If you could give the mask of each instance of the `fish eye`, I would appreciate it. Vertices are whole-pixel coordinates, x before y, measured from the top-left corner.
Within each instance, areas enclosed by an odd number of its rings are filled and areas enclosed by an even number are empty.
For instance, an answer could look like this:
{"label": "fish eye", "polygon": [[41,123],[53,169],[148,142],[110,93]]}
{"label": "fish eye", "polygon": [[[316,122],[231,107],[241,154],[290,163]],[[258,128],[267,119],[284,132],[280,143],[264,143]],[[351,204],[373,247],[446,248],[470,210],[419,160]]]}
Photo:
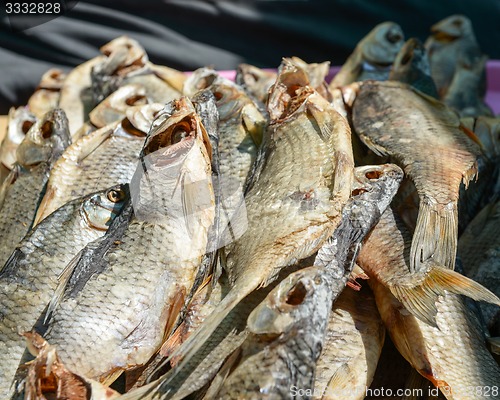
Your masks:
{"label": "fish eye", "polygon": [[355,197],[354,196],[362,195],[360,194],[364,193],[368,191],[362,188],[358,188],[353,190],[352,189],[351,196]]}
{"label": "fish eye", "polygon": [[292,305],[296,306],[302,304],[305,299],[307,294],[307,290],[303,283],[300,281],[290,289],[287,294],[285,302],[290,305]]}
{"label": "fish eye", "polygon": [[366,178],[370,179],[371,180],[379,179],[382,175],[383,174],[379,171],[377,170],[373,170],[371,171],[367,171],[365,174]]}
{"label": "fish eye", "polygon": [[402,37],[400,33],[392,31],[388,31],[385,37],[387,41],[393,44],[394,44],[402,40]]}
{"label": "fish eye", "polygon": [[52,122],[50,121],[46,121],[42,124],[41,128],[41,132],[42,136],[44,139],[48,139],[52,136],[54,128],[54,126]]}
{"label": "fish eye", "polygon": [[454,20],[452,23],[455,27],[460,28],[462,25],[462,21],[458,19]]}
{"label": "fish eye", "polygon": [[34,124],[34,122],[27,120],[25,121],[23,121],[21,128],[22,132],[26,135],[29,130]]}
{"label": "fish eye", "polygon": [[119,190],[112,189],[107,192],[107,199],[114,203],[117,203],[124,200],[125,196],[125,194],[123,191]]}
{"label": "fish eye", "polygon": [[139,105],[146,104],[146,96],[140,95],[134,95],[130,97],[128,97],[125,101],[125,103],[129,106]]}

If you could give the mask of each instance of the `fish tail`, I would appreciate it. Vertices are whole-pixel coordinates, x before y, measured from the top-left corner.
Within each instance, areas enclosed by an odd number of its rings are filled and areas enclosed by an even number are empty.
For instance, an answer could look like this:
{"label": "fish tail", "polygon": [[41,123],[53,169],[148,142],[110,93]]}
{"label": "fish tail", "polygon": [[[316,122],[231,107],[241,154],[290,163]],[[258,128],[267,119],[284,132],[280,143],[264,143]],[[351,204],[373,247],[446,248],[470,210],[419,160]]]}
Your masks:
{"label": "fish tail", "polygon": [[456,202],[451,202],[443,206],[430,198],[424,197],[420,202],[416,226],[411,246],[410,255],[410,271],[414,273],[425,270],[424,263],[431,258],[438,263],[443,265],[450,269],[454,269],[457,249],[458,227],[458,208]]}
{"label": "fish tail", "polygon": [[500,299],[494,294],[480,284],[462,275],[439,264],[430,259],[425,265],[427,269],[424,279],[414,286],[403,285],[390,287],[392,293],[405,307],[408,311],[416,317],[432,326],[437,327],[436,318],[437,311],[436,304],[438,297],[448,292],[460,295],[464,295],[478,301],[483,301],[500,306]]}

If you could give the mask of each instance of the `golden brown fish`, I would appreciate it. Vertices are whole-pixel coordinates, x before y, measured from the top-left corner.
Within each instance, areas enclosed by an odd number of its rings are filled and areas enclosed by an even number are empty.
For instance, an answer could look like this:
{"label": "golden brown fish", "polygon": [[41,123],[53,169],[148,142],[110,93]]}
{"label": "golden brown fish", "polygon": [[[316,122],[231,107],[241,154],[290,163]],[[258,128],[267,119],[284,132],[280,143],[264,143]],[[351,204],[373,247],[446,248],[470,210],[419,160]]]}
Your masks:
{"label": "golden brown fish", "polygon": [[403,83],[390,81],[382,82],[371,81],[359,84],[359,90],[353,106],[353,125],[356,132],[363,142],[376,153],[393,157],[402,167],[415,184],[420,200],[419,212],[411,248],[410,271],[415,272],[421,270],[424,262],[432,257],[433,260],[450,268],[454,268],[458,233],[458,213],[457,206],[460,183],[462,179],[466,185],[476,173],[476,159],[479,154],[479,147],[468,138],[460,128],[460,121],[455,113],[442,103],[422,93]]}
{"label": "golden brown fish", "polygon": [[237,70],[235,79],[236,83],[243,87],[245,91],[246,91],[263,103],[266,103],[269,95],[269,90],[276,80],[277,76],[277,72],[264,70],[249,64],[239,64]]}
{"label": "golden brown fish", "polygon": [[41,78],[41,80],[35,92],[29,99],[27,104],[31,112],[38,118],[42,118],[44,114],[53,109],[58,107],[61,89],[66,78],[66,74],[60,69],[52,68],[47,71]]}

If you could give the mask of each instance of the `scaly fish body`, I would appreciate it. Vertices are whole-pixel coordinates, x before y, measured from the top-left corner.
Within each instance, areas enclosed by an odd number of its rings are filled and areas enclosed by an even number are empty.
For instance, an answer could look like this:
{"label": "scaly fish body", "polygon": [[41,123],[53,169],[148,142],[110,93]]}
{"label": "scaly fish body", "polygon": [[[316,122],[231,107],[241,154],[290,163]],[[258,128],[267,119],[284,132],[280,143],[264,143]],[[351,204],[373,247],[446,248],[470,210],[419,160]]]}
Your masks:
{"label": "scaly fish body", "polygon": [[431,76],[429,60],[427,55],[426,50],[418,38],[409,38],[405,43],[397,55],[388,78],[390,80],[394,80],[409,84],[424,93],[435,98],[438,98],[437,90],[434,82]]}
{"label": "scaly fish body", "polygon": [[378,25],[369,32],[358,44],[355,49],[332,80],[329,85],[330,90],[358,81],[373,79],[378,80],[384,80],[388,79],[391,64],[393,63],[404,42],[404,35],[400,26],[393,22],[385,22]]}
{"label": "scaly fish body", "polygon": [[[42,220],[53,211],[68,201],[94,191],[118,184],[130,182],[136,168],[147,131],[141,131],[133,126],[129,118],[113,123],[76,140],[62,155],[52,169],[45,194],[37,214],[36,223]],[[149,119],[149,125],[152,121],[154,113],[140,113],[136,108],[135,112],[141,119],[140,126],[143,130],[147,124],[143,122],[144,118]],[[130,115],[132,120],[134,110],[132,110]],[[145,106],[146,110],[151,107]]]}
{"label": "scaly fish body", "polygon": [[374,296],[369,289],[365,287],[360,292],[356,292],[350,288],[346,288],[334,303],[328,322],[327,331],[321,354],[317,362],[313,399],[364,399],[367,388],[371,385],[385,339],[385,328],[376,307]]}
{"label": "scaly fish body", "polygon": [[44,118],[33,125],[17,148],[16,154],[17,162],[0,188],[0,269],[4,264],[17,245],[30,229],[47,182],[51,167],[71,141],[68,130],[67,120],[62,110],[57,109],[46,114]]}
{"label": "scaly fish body", "polygon": [[34,93],[29,99],[27,104],[30,111],[38,118],[42,118],[45,114],[58,106],[61,91],[66,75],[63,71],[55,68],[51,68],[42,77],[38,87]]}
{"label": "scaly fish body", "polygon": [[[111,227],[96,248],[89,245],[75,267],[72,279],[53,315],[46,338],[49,342],[58,348],[59,356],[68,368],[102,382],[111,382],[123,371],[146,363],[162,344],[164,337],[169,334],[193,282],[207,244],[207,232],[213,222],[214,214],[213,190],[211,185],[210,150],[206,134],[189,100],[183,98],[169,105],[153,124],[153,128],[142,150],[143,158],[131,183],[133,211],[128,211],[130,216],[115,232]],[[94,273],[86,272],[89,265]]]}
{"label": "scaly fish body", "polygon": [[[480,283],[500,297],[500,278],[498,275],[498,270],[500,257],[500,202],[497,201],[485,207],[469,224],[460,238],[458,248],[458,252],[463,263],[465,275]],[[491,332],[492,336],[500,336],[500,310],[493,305],[482,303],[480,307],[486,322]]]}
{"label": "scaly fish body", "polygon": [[123,205],[123,201],[129,194],[123,187],[113,187],[111,189],[78,199],[64,205],[41,223],[24,238],[12,255],[0,274],[0,313],[2,317],[0,325],[0,388],[1,398],[7,398],[15,372],[19,365],[26,347],[25,340],[20,334],[31,330],[43,316],[43,312],[53,295],[58,283],[58,277],[74,256],[88,243],[102,236],[110,223]]}
{"label": "scaly fish body", "polygon": [[12,107],[9,111],[6,133],[0,145],[0,186],[16,163],[16,151],[18,147],[31,127],[37,120],[34,114],[33,114],[24,107],[14,108]]}
{"label": "scaly fish body", "polygon": [[420,205],[414,238],[412,244],[411,271],[422,269],[422,263],[431,257],[438,262],[453,269],[455,261],[458,223],[457,204],[460,184],[462,180],[467,184],[476,172],[475,163],[480,150],[459,128],[461,123],[455,113],[436,100],[424,95],[405,84],[391,81],[381,82],[372,82],[362,83],[353,106],[353,125],[359,136],[366,145],[379,154],[390,155],[397,160],[414,183],[420,198]]}

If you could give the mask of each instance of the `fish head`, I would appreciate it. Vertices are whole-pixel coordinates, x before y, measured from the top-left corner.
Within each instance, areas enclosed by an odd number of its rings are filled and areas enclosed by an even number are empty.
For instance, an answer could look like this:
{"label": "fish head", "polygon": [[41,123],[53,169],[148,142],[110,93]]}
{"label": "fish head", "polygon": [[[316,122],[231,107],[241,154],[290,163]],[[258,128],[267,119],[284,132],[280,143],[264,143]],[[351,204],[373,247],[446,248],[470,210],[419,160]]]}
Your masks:
{"label": "fish head", "polygon": [[250,103],[248,96],[239,88],[235,84],[226,82],[215,82],[208,88],[214,96],[220,120],[225,121],[241,113],[242,108],[246,105]]}
{"label": "fish head", "polygon": [[364,60],[369,63],[378,66],[388,66],[393,63],[404,42],[404,34],[401,27],[397,24],[393,22],[385,22],[376,26],[359,44]]}
{"label": "fish head", "polygon": [[397,55],[392,68],[391,74],[394,72],[404,75],[408,75],[412,73],[412,71],[419,71],[430,77],[430,65],[426,50],[422,42],[417,38],[410,38],[405,43]]}
{"label": "fish head", "polygon": [[57,68],[52,68],[43,74],[39,84],[39,89],[59,90],[61,89],[66,78],[66,74],[61,70]]}
{"label": "fish head", "polygon": [[440,41],[447,42],[453,41],[460,38],[468,36],[473,35],[472,23],[466,16],[457,14],[458,15],[453,15],[446,18],[433,25],[431,28],[431,32],[434,38]]}
{"label": "fish head", "polygon": [[51,164],[57,160],[63,152],[71,143],[71,136],[69,132],[68,120],[65,113],[62,109],[55,109],[46,113],[44,117],[33,125],[29,130],[17,149],[16,156],[19,163],[25,167],[32,167],[44,162]]}
{"label": "fish head", "polygon": [[223,80],[219,75],[214,69],[205,67],[195,70],[185,81],[183,87],[183,93],[187,96],[191,97],[195,95],[199,91],[209,88],[214,83]]}
{"label": "fish head", "polygon": [[274,72],[264,70],[248,64],[239,64],[237,69],[235,81],[239,85],[246,88],[252,88],[252,92],[262,100],[264,101],[270,88],[276,79],[276,73]]}
{"label": "fish head", "polygon": [[11,169],[16,161],[16,151],[19,145],[24,139],[27,133],[37,120],[36,116],[27,109],[28,108],[22,107],[16,108],[12,107],[9,111],[7,129],[6,135],[0,147],[0,162],[8,168]]}
{"label": "fish head", "polygon": [[101,53],[107,57],[106,61],[104,61],[106,68],[106,72],[109,74],[114,74],[125,75],[135,70],[142,69],[148,61],[148,57],[145,50],[137,41],[126,36],[121,36],[111,41],[100,48]]}
{"label": "fish head", "polygon": [[496,117],[491,117],[481,116],[476,118],[473,131],[480,141],[484,150],[489,158],[494,159],[500,155],[500,118]]}
{"label": "fish head", "polygon": [[287,332],[303,324],[313,324],[317,321],[326,321],[331,307],[332,291],[328,276],[323,268],[315,267],[309,267],[291,274],[277,285],[252,312],[247,319],[247,329],[254,334],[275,337]]}
{"label": "fish head", "polygon": [[164,105],[160,103],[152,103],[145,105],[135,105],[127,108],[125,112],[126,118],[122,122],[122,126],[126,125],[130,128],[126,131],[130,131],[132,127],[139,131],[145,135],[149,132],[153,122],[163,109]]}
{"label": "fish head", "polygon": [[145,88],[135,84],[129,84],[121,87],[112,93],[94,108],[89,114],[89,118],[92,124],[98,128],[101,128],[114,122],[121,119],[125,115],[128,108],[134,106],[144,105],[148,103],[148,101]]}
{"label": "fish head", "polygon": [[293,116],[305,102],[311,94],[315,93],[313,88],[309,86],[310,82],[306,72],[301,68],[296,65],[289,59],[283,59],[279,68],[279,72],[275,84],[271,86],[267,106],[268,112],[271,119],[271,123],[281,122]]}
{"label": "fish head", "polygon": [[81,214],[86,224],[91,227],[100,230],[107,230],[114,219],[120,212],[127,203],[130,197],[128,184],[123,185],[117,185],[102,191],[97,192],[88,196],[86,200],[84,200],[81,206]]}
{"label": "fish head", "polygon": [[371,204],[371,206],[376,208],[378,212],[378,216],[382,215],[391,202],[398,189],[404,177],[404,172],[400,167],[394,164],[385,164],[383,165],[372,165],[357,167],[354,170],[354,179],[352,189],[352,196],[357,198],[355,203],[362,201],[364,205]]}

